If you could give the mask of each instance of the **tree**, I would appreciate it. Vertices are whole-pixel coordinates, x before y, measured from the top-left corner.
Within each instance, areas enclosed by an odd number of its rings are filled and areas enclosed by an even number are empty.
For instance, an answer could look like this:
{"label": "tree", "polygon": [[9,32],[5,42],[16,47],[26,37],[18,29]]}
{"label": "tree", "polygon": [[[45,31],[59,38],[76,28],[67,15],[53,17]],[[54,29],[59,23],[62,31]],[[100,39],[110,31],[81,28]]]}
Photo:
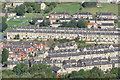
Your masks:
{"label": "tree", "polygon": [[19,34],[15,35],[15,38],[13,39],[20,39]]}
{"label": "tree", "polygon": [[38,21],[36,20],[32,20],[34,21],[30,22],[31,25],[36,25],[34,24]]}
{"label": "tree", "polygon": [[8,26],[6,23],[6,18],[4,17],[2,17],[2,28],[0,28],[0,31],[3,31],[1,32],[5,31]]}
{"label": "tree", "polygon": [[96,7],[97,2],[85,2],[81,5],[84,7]]}
{"label": "tree", "polygon": [[92,78],[101,78],[104,74],[104,72],[98,68],[96,67],[95,67],[89,71],[90,73],[89,77]]}
{"label": "tree", "polygon": [[111,69],[110,73],[115,75],[117,77],[115,78],[120,78],[119,73],[120,75],[120,68],[112,68],[112,71]]}
{"label": "tree", "polygon": [[51,4],[54,8],[58,5],[57,4],[56,2],[52,2]]}
{"label": "tree", "polygon": [[67,64],[65,60],[63,61],[63,65],[66,65]]}
{"label": "tree", "polygon": [[41,22],[39,26],[49,26],[50,24],[50,20],[43,20],[42,24]]}
{"label": "tree", "polygon": [[41,11],[41,9],[39,5],[35,5],[33,8],[35,13],[40,13]]}
{"label": "tree", "polygon": [[107,74],[104,74],[102,78],[110,78],[108,79],[113,78],[111,79],[116,78],[116,75],[109,73],[105,73]]}
{"label": "tree", "polygon": [[79,75],[79,78],[87,78],[90,73],[88,72],[90,71],[85,71],[82,69],[78,71]]}
{"label": "tree", "polygon": [[25,13],[25,6],[23,5],[19,5],[21,6],[16,6],[15,11],[17,16],[23,16]]}
{"label": "tree", "polygon": [[80,10],[81,12],[82,8],[82,3],[79,3],[80,5],[79,11]]}
{"label": "tree", "polygon": [[7,49],[3,48],[2,55],[2,63],[6,62],[9,56],[9,51]]}
{"label": "tree", "polygon": [[8,14],[6,12],[5,14],[5,18],[8,18]]}
{"label": "tree", "polygon": [[48,7],[52,10],[54,7],[55,6],[51,5]]}
{"label": "tree", "polygon": [[72,71],[71,76],[69,77],[74,78],[79,78],[79,73],[76,71]]}
{"label": "tree", "polygon": [[66,27],[68,23],[67,22],[63,22],[60,24],[62,25],[58,27]]}
{"label": "tree", "polygon": [[117,23],[118,23],[118,19],[115,19],[114,22]]}
{"label": "tree", "polygon": [[32,8],[30,6],[27,11],[29,13],[33,12],[32,11]]}
{"label": "tree", "polygon": [[77,24],[77,27],[80,28],[86,28],[87,27],[85,22],[83,20],[79,20]]}
{"label": "tree", "polygon": [[77,64],[82,64],[82,62],[83,61],[79,60],[78,59]]}
{"label": "tree", "polygon": [[50,2],[46,2],[44,3],[48,6],[50,6],[51,3]]}
{"label": "tree", "polygon": [[19,64],[17,64],[13,69],[13,71],[17,74],[15,75],[20,75],[27,72],[28,70],[28,65],[23,63]]}
{"label": "tree", "polygon": [[47,8],[49,9],[45,9],[44,13],[49,13],[51,10],[51,8]]}
{"label": "tree", "polygon": [[75,20],[71,20],[68,24],[68,27],[77,27],[77,22]]}
{"label": "tree", "polygon": [[[53,73],[52,72],[52,67],[48,65],[42,64],[36,64],[32,66],[29,70],[30,74],[36,74],[34,73],[39,74],[43,75],[40,77],[44,76],[42,77],[49,78],[55,78],[57,76]],[[39,76],[37,75],[33,76],[37,78]]]}
{"label": "tree", "polygon": [[3,69],[2,74],[4,74],[8,76],[9,76],[11,75],[15,73],[11,70],[4,70]]}

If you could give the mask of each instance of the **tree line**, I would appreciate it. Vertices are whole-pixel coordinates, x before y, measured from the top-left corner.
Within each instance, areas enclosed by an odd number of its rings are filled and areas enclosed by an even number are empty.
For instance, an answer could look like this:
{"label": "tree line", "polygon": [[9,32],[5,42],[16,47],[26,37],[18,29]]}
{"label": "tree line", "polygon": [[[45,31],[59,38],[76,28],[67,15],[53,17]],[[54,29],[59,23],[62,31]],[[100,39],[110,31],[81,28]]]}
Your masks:
{"label": "tree line", "polygon": [[51,66],[43,64],[34,64],[33,66],[29,67],[30,66],[24,63],[20,63],[22,64],[18,64],[12,69],[14,70],[3,70],[2,73],[2,77],[5,78],[57,78],[56,74],[51,71],[53,70]]}
{"label": "tree line", "polygon": [[0,32],[2,32],[6,30],[8,26],[6,22],[7,17],[6,19],[6,17],[2,17],[2,23],[0,23],[0,26],[3,26],[1,27],[0,28]]}
{"label": "tree line", "polygon": [[[18,64],[12,69],[14,70],[3,70],[2,73],[2,77],[5,78],[57,78],[57,77],[56,73],[53,72],[53,68],[49,65],[43,64],[35,64],[31,67],[28,67],[28,65],[24,63],[20,63],[22,64]],[[90,70],[86,70],[86,71],[82,69],[78,71],[71,71],[73,72],[65,75],[63,75],[61,76],[60,74],[59,78],[67,78],[65,79],[79,78],[83,79],[84,78],[93,78],[97,79],[97,80],[102,78],[103,80],[104,78],[111,79],[120,79],[119,73],[120,75],[120,70],[119,70],[120,68],[113,68],[110,70],[109,70],[105,73],[100,69],[96,67],[95,67]]]}
{"label": "tree line", "polygon": [[25,2],[25,3],[19,6],[17,6],[14,8],[8,8],[8,11],[11,12],[15,12],[18,16],[22,16],[26,13],[48,13],[53,10],[53,7],[54,9],[57,5],[57,3],[55,2],[45,2],[46,8],[45,10],[41,10],[41,6],[36,2]]}
{"label": "tree line", "polygon": [[69,27],[76,28],[74,27],[82,28],[86,28],[88,23],[88,22],[83,20],[79,20],[78,22],[74,20],[69,21],[71,22],[62,22],[60,26],[58,27]]}
{"label": "tree line", "polygon": [[70,78],[102,78],[115,79],[120,79],[120,75],[119,77],[120,72],[120,68],[112,68],[109,72],[108,70],[105,74],[103,71],[96,67],[94,67],[94,68],[90,70],[86,70],[86,71],[82,69],[78,71],[74,71],[70,74]]}

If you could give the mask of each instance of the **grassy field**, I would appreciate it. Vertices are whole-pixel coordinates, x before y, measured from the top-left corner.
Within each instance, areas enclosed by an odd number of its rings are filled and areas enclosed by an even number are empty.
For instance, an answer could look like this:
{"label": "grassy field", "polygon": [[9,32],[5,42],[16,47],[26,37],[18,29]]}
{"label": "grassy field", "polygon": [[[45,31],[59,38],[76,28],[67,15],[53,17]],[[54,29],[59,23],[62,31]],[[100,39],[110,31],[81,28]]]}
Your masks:
{"label": "grassy field", "polygon": [[67,13],[72,14],[79,11],[80,4],[76,3],[71,3],[67,4],[60,4],[52,11],[59,12],[69,12]]}
{"label": "grassy field", "polygon": [[7,27],[7,28],[4,32],[10,31],[14,29],[13,28]]}
{"label": "grassy field", "polygon": [[18,26],[22,25],[24,21],[20,21],[10,20],[8,21],[7,22],[8,26],[13,26],[14,25]]}
{"label": "grassy field", "polygon": [[84,8],[83,7],[82,12],[90,12],[94,14],[96,14],[97,11],[98,13],[101,12],[109,12],[114,13],[118,15],[118,5],[114,4],[103,3],[102,6],[104,7],[99,8],[95,7],[91,8]]}
{"label": "grassy field", "polygon": [[[95,7],[89,8],[83,8],[81,12],[89,12],[93,14],[96,14],[97,11],[98,13],[101,12],[110,12],[114,13],[118,15],[118,5],[117,4],[113,4],[103,3],[102,4],[103,7],[99,8]],[[79,8],[80,8],[80,4],[78,3],[71,3],[67,4],[60,4],[52,11],[61,12],[68,12],[69,14],[73,14],[80,11]]]}
{"label": "grassy field", "polygon": [[26,13],[25,16],[26,20],[27,19],[35,18],[42,17],[42,15],[38,13],[39,14],[30,13]]}
{"label": "grassy field", "polygon": [[29,24],[28,21],[29,20],[31,20],[31,18],[35,18],[44,17],[46,15],[42,15],[38,13],[39,14],[36,14],[32,13],[34,14],[30,13],[28,14],[27,12],[25,15],[25,18],[23,18],[16,20],[11,20],[7,21],[8,26],[13,26],[14,25],[19,26],[23,25],[21,26],[33,26]]}
{"label": "grassy field", "polygon": [[0,24],[2,21],[2,17],[0,15]]}

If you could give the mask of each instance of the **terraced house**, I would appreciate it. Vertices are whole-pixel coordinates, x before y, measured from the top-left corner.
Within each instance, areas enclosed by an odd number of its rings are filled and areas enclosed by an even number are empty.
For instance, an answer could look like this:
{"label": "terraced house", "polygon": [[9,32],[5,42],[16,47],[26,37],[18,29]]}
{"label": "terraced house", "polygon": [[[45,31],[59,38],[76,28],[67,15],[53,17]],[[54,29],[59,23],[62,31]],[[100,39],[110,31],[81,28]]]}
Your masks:
{"label": "terraced house", "polygon": [[99,28],[104,29],[111,28],[115,28],[114,19],[103,19],[99,18],[101,19],[90,19],[89,21],[88,28]]}
{"label": "terraced house", "polygon": [[58,18],[56,19],[63,18],[70,18],[71,16],[69,13],[65,12],[52,12],[50,15],[51,18]]}
{"label": "terraced house", "polygon": [[9,56],[8,61],[15,61],[23,59],[29,59],[29,55],[35,56],[34,55],[36,54],[41,50],[46,48],[46,44],[44,42],[38,43],[40,42],[31,42],[25,41],[21,42],[17,42],[11,41],[13,42],[2,42],[1,46],[2,45],[4,46],[1,48],[5,48],[9,50]]}
{"label": "terraced house", "polygon": [[118,19],[118,16],[116,14],[110,13],[98,13],[97,16],[98,18],[109,19]]}
{"label": "terraced house", "polygon": [[75,18],[81,18],[88,19],[86,18],[91,19],[93,18],[93,15],[91,13],[87,12],[78,12],[72,15],[74,19]]}
{"label": "terraced house", "polygon": [[[53,71],[57,73],[58,77],[60,75],[68,74],[66,73],[71,73],[73,71],[79,71],[81,69],[88,70],[94,68],[92,67],[97,67],[105,72],[108,70],[110,70],[115,67],[119,67],[118,64],[120,63],[119,61],[119,57],[118,52],[119,54],[120,49],[118,45],[101,45],[99,46],[83,48],[80,49],[80,52],[71,53],[71,51],[68,51],[68,54],[64,53],[67,51],[64,51],[65,49],[61,49],[64,50],[61,52],[56,52],[60,50],[62,50],[58,48],[56,49],[58,50],[55,50],[56,51],[51,53],[51,48],[48,52],[49,59],[47,60],[29,61],[31,62],[25,61],[17,61],[13,62],[9,61],[7,62],[7,66],[9,69],[13,69],[14,66],[20,63],[27,63],[29,66],[29,62],[31,65],[36,64],[45,64],[53,66]],[[73,43],[65,43],[67,44],[62,44],[67,46],[66,47],[66,48],[72,46],[72,44],[75,48],[75,44]],[[59,46],[63,47],[61,46],[63,45],[56,45]],[[54,49],[52,49],[53,51],[54,51]]]}
{"label": "terraced house", "polygon": [[15,35],[19,35],[20,39],[26,38],[31,39],[37,39],[35,38],[42,39],[56,39],[54,38],[59,39],[65,39],[63,38],[70,39],[76,39],[74,38],[79,37],[80,40],[91,41],[97,41],[101,42],[101,41],[105,42],[103,41],[108,42],[113,42],[118,43],[118,42],[120,39],[119,34],[120,36],[119,30],[117,29],[94,29],[78,28],[69,28],[59,27],[55,28],[51,27],[20,27],[20,28],[10,31],[7,32],[7,40],[10,40],[15,38]]}

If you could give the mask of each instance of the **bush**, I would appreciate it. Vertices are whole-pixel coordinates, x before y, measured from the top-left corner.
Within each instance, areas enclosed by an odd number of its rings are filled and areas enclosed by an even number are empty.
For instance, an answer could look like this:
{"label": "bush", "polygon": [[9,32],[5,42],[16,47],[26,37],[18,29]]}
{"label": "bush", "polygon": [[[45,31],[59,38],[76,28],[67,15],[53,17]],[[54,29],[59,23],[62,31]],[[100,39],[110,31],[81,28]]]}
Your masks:
{"label": "bush", "polygon": [[56,40],[61,43],[70,42],[70,40],[68,39],[58,39],[60,40]]}
{"label": "bush", "polygon": [[85,2],[81,5],[84,7],[96,7],[97,2]]}

